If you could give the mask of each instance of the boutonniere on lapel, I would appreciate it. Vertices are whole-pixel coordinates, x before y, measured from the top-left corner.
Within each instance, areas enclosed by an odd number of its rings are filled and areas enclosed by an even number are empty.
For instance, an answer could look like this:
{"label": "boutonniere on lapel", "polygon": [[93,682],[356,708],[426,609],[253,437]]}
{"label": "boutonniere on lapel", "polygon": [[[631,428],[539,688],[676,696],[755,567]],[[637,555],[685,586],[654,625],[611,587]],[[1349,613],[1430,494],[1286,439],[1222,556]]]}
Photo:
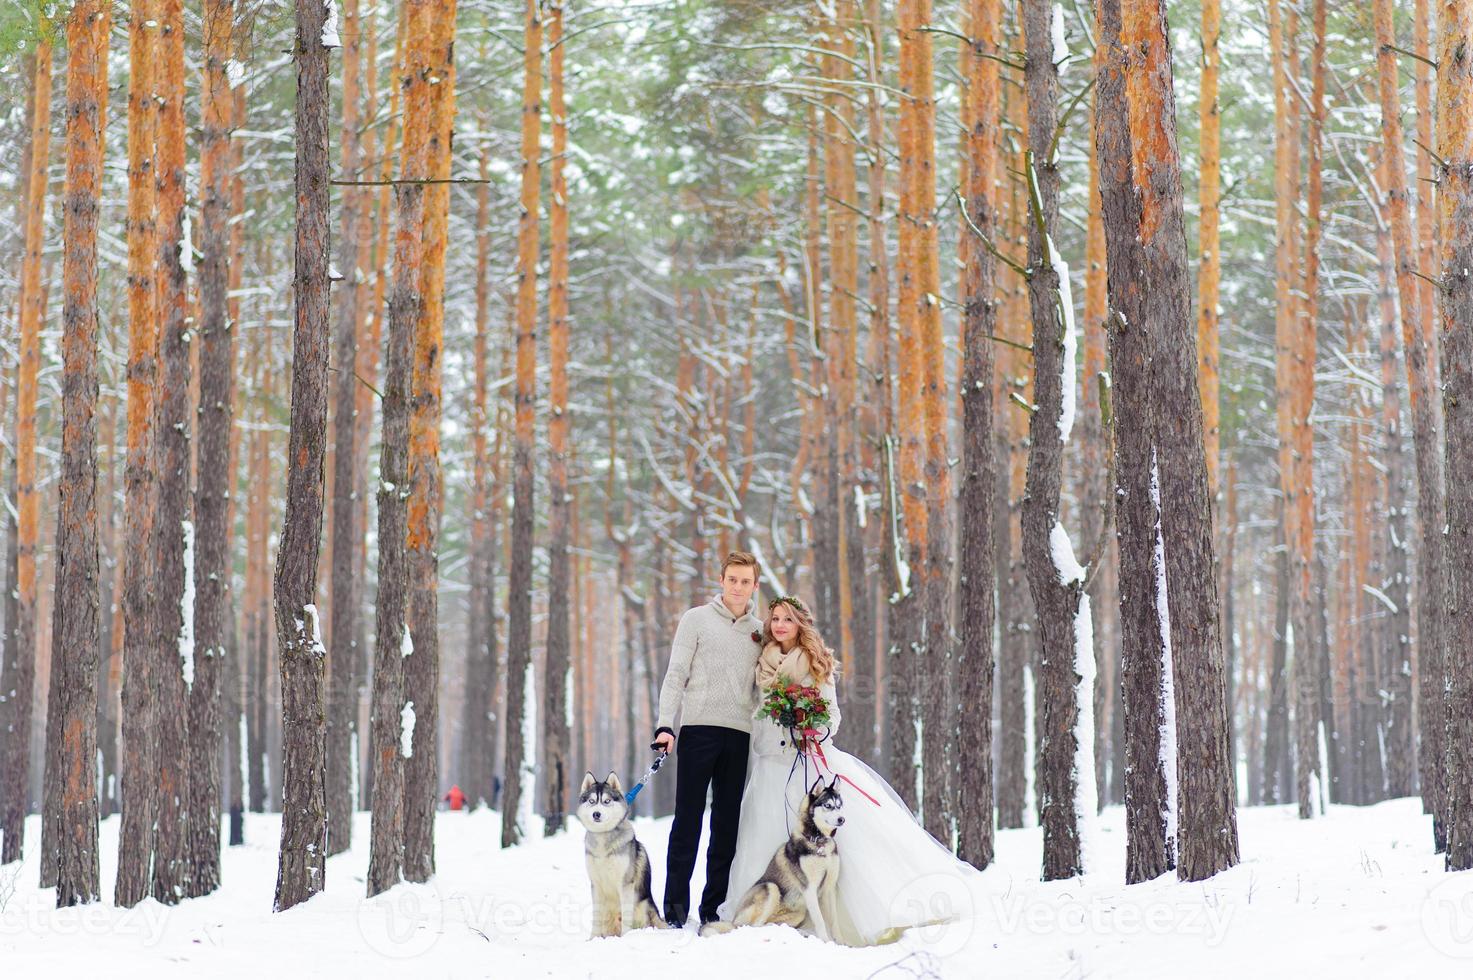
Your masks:
{"label": "boutonniere on lapel", "polygon": [[753,642],[760,645],[762,641],[762,630],[753,630],[750,635]]}

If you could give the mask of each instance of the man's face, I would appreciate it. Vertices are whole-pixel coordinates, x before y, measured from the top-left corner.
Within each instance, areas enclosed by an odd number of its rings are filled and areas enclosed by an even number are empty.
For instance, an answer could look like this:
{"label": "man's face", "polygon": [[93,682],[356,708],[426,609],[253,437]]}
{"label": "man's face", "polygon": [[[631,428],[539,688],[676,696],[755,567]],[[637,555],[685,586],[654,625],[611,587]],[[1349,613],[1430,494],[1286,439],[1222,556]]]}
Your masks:
{"label": "man's face", "polygon": [[723,574],[722,581],[723,596],[728,608],[745,609],[750,601],[756,587],[756,569],[751,566],[732,564],[727,567]]}

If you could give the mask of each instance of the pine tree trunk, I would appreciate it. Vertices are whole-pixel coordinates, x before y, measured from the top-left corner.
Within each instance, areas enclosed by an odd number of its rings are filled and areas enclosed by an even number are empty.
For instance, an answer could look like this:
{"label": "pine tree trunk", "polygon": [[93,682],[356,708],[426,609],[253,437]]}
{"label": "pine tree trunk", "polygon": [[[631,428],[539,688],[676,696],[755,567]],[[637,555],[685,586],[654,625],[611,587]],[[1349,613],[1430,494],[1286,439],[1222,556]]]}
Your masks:
{"label": "pine tree trunk", "polygon": [[1198,105],[1200,154],[1197,342],[1199,385],[1204,414],[1205,451],[1209,473],[1209,484],[1216,500],[1222,489],[1219,477],[1220,455],[1219,354],[1218,300],[1221,265],[1219,242],[1221,175],[1219,87],[1221,16],[1221,0],[1203,0],[1201,14],[1202,68]]}
{"label": "pine tree trunk", "polygon": [[[232,575],[227,580],[225,621],[228,666],[222,676],[222,725],[225,739],[224,772],[229,808],[229,846],[244,844],[242,742],[242,670],[244,663],[240,626],[240,597]],[[229,143],[228,168],[231,174],[229,293],[227,308],[230,323],[237,326],[241,321],[241,303],[245,204],[242,168],[244,156],[241,141],[233,139]],[[229,442],[230,497],[228,502],[226,523],[232,544],[228,550],[233,554],[240,487],[240,463],[243,428],[233,424]],[[231,125],[239,128],[247,123],[244,86],[236,85],[232,94]],[[244,40],[238,32],[232,40],[233,49],[238,56]]]}
{"label": "pine tree trunk", "polygon": [[548,22],[549,110],[552,133],[552,154],[550,164],[548,301],[549,315],[549,416],[548,425],[549,585],[545,691],[542,713],[545,782],[543,795],[544,833],[548,837],[564,829],[566,808],[571,795],[572,767],[568,708],[572,694],[569,688],[572,672],[570,653],[569,563],[571,494],[568,485],[569,419],[567,367],[569,343],[568,302],[568,234],[567,184],[564,169],[567,146],[567,115],[564,100],[563,0],[552,0]]}
{"label": "pine tree trunk", "polygon": [[[329,679],[326,750],[327,766],[328,856],[346,851],[352,843],[353,753],[358,711],[356,681],[363,652],[357,642],[360,596],[356,571],[362,533],[358,523],[359,450],[357,408],[357,346],[363,296],[360,286],[366,271],[357,260],[368,230],[360,231],[360,214],[368,202],[367,189],[349,188],[344,191],[337,265],[343,278],[339,281],[334,344],[333,493],[331,511],[331,623],[329,631]],[[340,169],[344,180],[360,179],[359,76],[361,38],[359,0],[346,0],[343,9],[343,59]]]}
{"label": "pine tree trunk", "polygon": [[96,691],[99,638],[98,523],[96,506],[98,361],[97,235],[101,193],[110,9],[98,0],[80,0],[68,19],[67,154],[63,241],[62,437],[58,525],[56,599],[60,630],[54,634],[52,682],[57,712],[58,768],[46,775],[59,791],[55,833],[58,907],[89,903],[100,898],[96,772]]}
{"label": "pine tree trunk", "polygon": [[325,731],[325,659],[319,614],[314,603],[323,518],[330,331],[329,268],[329,51],[322,41],[326,7],[311,0],[298,0],[296,11],[296,58],[297,64],[295,193],[296,201],[291,407],[286,498],[273,590],[280,663],[284,741],[282,771],[283,809],[274,910],[282,911],[305,901],[325,888],[327,837]]}
{"label": "pine tree trunk", "polygon": [[439,657],[438,624],[438,541],[443,492],[439,458],[445,273],[452,138],[455,109],[453,45],[456,0],[437,0],[432,27],[429,97],[425,118],[430,122],[425,173],[436,182],[425,189],[423,242],[422,301],[416,321],[409,441],[409,492],[406,545],[410,582],[407,621],[415,651],[405,664],[405,698],[415,706],[414,752],[405,760],[404,816],[405,878],[424,882],[434,873],[434,812],[438,801]]}
{"label": "pine tree trunk", "polygon": [[1096,127],[1104,233],[1106,237],[1109,304],[1112,310],[1108,332],[1115,425],[1116,477],[1115,504],[1119,573],[1126,828],[1126,882],[1133,883],[1154,879],[1175,866],[1175,841],[1168,830],[1169,800],[1162,755],[1163,685],[1166,634],[1159,614],[1165,599],[1158,592],[1163,571],[1156,562],[1161,517],[1153,487],[1157,462],[1151,420],[1151,353],[1146,330],[1132,327],[1143,324],[1146,302],[1144,284],[1138,272],[1145,261],[1136,231],[1141,221],[1140,201],[1131,185],[1132,137],[1129,126],[1128,80],[1121,47],[1120,5],[1101,12],[1101,47],[1098,57]]}
{"label": "pine tree trunk", "polygon": [[1101,19],[1112,62],[1128,49],[1141,57],[1124,65],[1134,191],[1139,197],[1139,267],[1130,271],[1146,284],[1139,329],[1145,330],[1152,371],[1150,417],[1145,420],[1121,418],[1121,425],[1144,424],[1153,432],[1159,478],[1160,518],[1176,722],[1178,878],[1198,881],[1237,863],[1238,849],[1229,724],[1209,488],[1197,370],[1170,53],[1164,6],[1159,0],[1131,0],[1122,19],[1116,0],[1103,0]]}
{"label": "pine tree trunk", "polygon": [[[470,579],[467,616],[466,683],[462,727],[462,754],[458,767],[459,781],[472,807],[492,802],[491,724],[496,629],[494,586],[496,529],[491,516],[493,488],[490,478],[492,467],[487,429],[491,422],[489,407],[490,366],[489,351],[490,184],[484,182],[477,187],[474,371],[471,432],[472,456]],[[489,179],[490,144],[483,141],[480,153],[480,179]]]}
{"label": "pine tree trunk", "polygon": [[[405,871],[405,794],[407,774],[404,745],[413,709],[407,705],[406,655],[413,655],[413,636],[406,621],[411,570],[406,546],[407,502],[410,492],[410,414],[415,332],[423,305],[424,214],[430,126],[405,127],[401,161],[401,183],[394,186],[395,214],[394,284],[390,301],[382,407],[382,430],[378,490],[378,580],[372,721],[374,779],[372,837],[367,892],[370,897],[398,884]],[[405,112],[410,119],[429,119],[430,104],[428,76],[432,59],[436,0],[414,0],[406,5],[406,52],[402,77]]]}
{"label": "pine tree trunk", "polygon": [[537,748],[526,739],[528,704],[535,704],[532,663],[532,589],[534,425],[536,390],[536,332],[537,328],[536,269],[539,248],[540,150],[542,7],[540,0],[526,0],[521,142],[521,208],[518,231],[515,369],[515,431],[513,461],[514,476],[509,604],[505,782],[501,844],[504,848],[519,843],[530,828],[521,825],[522,796],[535,799],[533,781]]}
{"label": "pine tree trunk", "polygon": [[35,48],[27,197],[25,208],[25,250],[21,261],[18,377],[16,386],[15,471],[16,496],[15,615],[5,617],[4,684],[7,699],[2,760],[8,777],[0,783],[0,838],[0,864],[7,864],[22,858],[25,819],[29,803],[31,736],[35,684],[37,595],[36,560],[40,502],[36,490],[36,410],[40,356],[40,334],[46,297],[41,281],[44,219],[50,139],[52,72],[52,45],[43,39]]}
{"label": "pine tree trunk", "polygon": [[1063,533],[1059,508],[1064,433],[1064,384],[1073,385],[1072,364],[1065,361],[1066,330],[1072,325],[1061,308],[1067,294],[1061,291],[1060,262],[1052,238],[1058,215],[1059,171],[1051,153],[1057,114],[1058,69],[1054,61],[1050,25],[1052,8],[1039,0],[1030,0],[1023,9],[1026,56],[1025,86],[1030,138],[1024,166],[1031,204],[1028,228],[1029,303],[1034,335],[1034,407],[1030,422],[1030,446],[1022,518],[1023,554],[1042,639],[1043,656],[1039,673],[1042,731],[1039,743],[1041,819],[1044,831],[1043,879],[1069,878],[1085,870],[1075,802],[1078,796],[1076,719],[1083,706],[1078,703],[1079,677],[1075,668],[1077,639],[1076,619],[1089,613],[1081,609],[1083,578],[1065,578],[1066,570],[1056,563],[1054,539]]}
{"label": "pine tree trunk", "polygon": [[[1086,224],[1084,321],[1082,329],[1083,369],[1078,425],[1081,435],[1077,483],[1082,541],[1091,549],[1108,550],[1107,526],[1112,519],[1114,490],[1110,484],[1107,463],[1111,434],[1106,431],[1101,417],[1100,378],[1109,373],[1106,354],[1107,340],[1108,287],[1102,210],[1092,203],[1099,200],[1099,152],[1090,136],[1088,199],[1091,203]],[[1099,569],[1086,585],[1096,623],[1093,632],[1096,672],[1093,696],[1095,721],[1094,752],[1097,800],[1102,808],[1109,799],[1110,755],[1113,718],[1119,713],[1118,700],[1119,681],[1114,646],[1104,629],[1114,596],[1108,587],[1111,562],[1103,553],[1097,558]],[[1097,91],[1092,94],[1088,130],[1093,135]],[[1103,48],[1095,48],[1095,78],[1101,73],[1098,64]]]}
{"label": "pine tree trunk", "polygon": [[154,816],[152,893],[158,901],[174,905],[184,896],[187,883],[190,803],[187,666],[193,661],[193,609],[185,610],[186,577],[193,574],[189,552],[193,535],[191,496],[191,382],[193,370],[186,290],[183,224],[185,213],[184,18],[182,0],[161,0],[160,89],[163,98],[158,135],[158,194],[160,331],[159,342],[160,374],[156,412],[154,449],[159,486],[158,512],[154,527],[156,571],[158,581],[156,663],[158,742],[157,800],[179,800],[179,806],[159,806]]}
{"label": "pine tree trunk", "polygon": [[934,218],[936,193],[935,110],[930,0],[916,0],[912,26],[914,52],[911,97],[914,129],[912,147],[919,154],[912,177],[915,182],[912,217],[918,221],[918,320],[921,348],[925,447],[924,480],[926,539],[924,575],[920,576],[925,634],[921,664],[922,692],[919,705],[925,722],[922,752],[924,802],[922,815],[929,833],[947,845],[952,841],[954,816],[948,809],[948,782],[953,764],[950,749],[955,723],[951,638],[952,496],[947,432],[948,414],[941,315],[938,229]]}
{"label": "pine tree trunk", "polygon": [[1391,0],[1374,0],[1373,11],[1376,37],[1382,140],[1386,171],[1386,199],[1394,251],[1401,326],[1409,388],[1417,480],[1418,667],[1421,681],[1418,693],[1421,748],[1435,761],[1428,769],[1421,791],[1431,802],[1435,847],[1442,851],[1446,845],[1446,785],[1444,731],[1444,699],[1441,682],[1446,639],[1444,622],[1445,600],[1444,528],[1442,466],[1435,398],[1438,385],[1436,363],[1429,359],[1416,271],[1417,265],[1411,224],[1400,112],[1399,79]]}
{"label": "pine tree trunk", "polygon": [[[1375,756],[1368,803],[1388,799],[1392,785],[1409,794],[1413,778],[1413,741],[1411,690],[1411,597],[1407,495],[1402,400],[1403,383],[1400,365],[1401,341],[1398,330],[1394,255],[1387,211],[1383,205],[1377,215],[1378,297],[1383,464],[1386,472],[1382,502],[1386,535],[1380,543],[1383,589],[1396,610],[1385,616],[1373,642],[1374,663],[1367,686],[1374,699],[1367,723]],[[1384,187],[1384,160],[1377,177]],[[1423,746],[1422,755],[1430,760],[1431,748]],[[1424,781],[1424,802],[1430,797]]]}
{"label": "pine tree trunk", "polygon": [[924,629],[927,540],[925,410],[924,291],[926,227],[932,215],[922,206],[923,185],[929,177],[934,194],[934,175],[928,167],[935,153],[924,146],[921,102],[930,90],[921,84],[922,60],[930,57],[929,35],[920,29],[928,23],[929,4],[924,0],[905,0],[896,7],[900,35],[899,74],[900,102],[899,143],[901,188],[897,220],[899,243],[897,262],[898,373],[897,406],[898,471],[892,470],[893,492],[903,514],[905,542],[898,600],[893,605],[892,658],[886,674],[895,680],[890,700],[891,750],[889,758],[890,780],[898,794],[914,810],[921,809],[916,754],[924,754],[917,728],[925,679],[929,676]]}
{"label": "pine tree trunk", "polygon": [[[1448,440],[1448,543],[1450,567],[1465,571],[1473,564],[1473,282],[1467,270],[1473,266],[1473,4],[1465,0],[1443,0],[1439,17],[1439,107],[1438,144],[1442,250],[1441,302],[1444,403]],[[1432,683],[1446,689],[1446,869],[1452,872],[1473,868],[1473,665],[1468,638],[1473,627],[1473,599],[1465,573],[1449,576],[1448,636],[1461,638],[1458,644],[1449,644],[1444,679],[1432,678]]]}
{"label": "pine tree trunk", "polygon": [[[894,561],[895,545],[890,539],[892,502],[884,470],[882,439],[894,431],[893,404],[891,380],[891,334],[887,235],[884,218],[886,174],[884,149],[887,144],[884,109],[879,84],[881,73],[883,16],[880,0],[866,0],[864,28],[867,42],[867,79],[872,83],[866,92],[868,179],[868,215],[867,282],[869,309],[869,365],[872,387],[863,410],[876,413],[868,431],[875,446],[874,478],[880,489],[881,508],[876,531],[883,557],[880,563],[884,570],[881,580],[884,596],[897,592]],[[881,723],[882,712],[879,666],[873,643],[851,653],[850,695],[846,702],[851,719],[846,723],[846,738],[855,732],[854,751],[884,768],[887,761]],[[881,650],[889,650],[888,630],[876,617],[869,630],[881,640]],[[861,639],[869,635],[856,629]],[[869,697],[854,697],[867,691]]]}
{"label": "pine tree trunk", "polygon": [[230,490],[229,446],[234,416],[234,332],[228,319],[230,175],[228,165],[233,96],[226,77],[226,63],[232,54],[233,0],[208,0],[203,13],[204,51],[200,172],[201,176],[199,382],[195,546],[194,679],[189,692],[190,767],[190,896],[206,895],[218,888],[220,877],[220,753],[222,737],[221,678],[226,669],[231,532],[227,522]]}
{"label": "pine tree trunk", "polygon": [[963,417],[962,476],[958,495],[959,621],[955,663],[958,701],[963,707],[958,716],[953,810],[958,820],[958,855],[976,867],[985,869],[994,858],[992,728],[995,602],[994,529],[996,478],[993,389],[993,335],[996,331],[996,263],[988,247],[996,237],[996,204],[992,178],[998,162],[1000,130],[999,75],[1001,3],[997,0],[972,0],[969,7],[971,44],[962,48],[968,87],[966,218],[972,235],[964,277],[963,364],[960,391]]}
{"label": "pine tree trunk", "polygon": [[114,904],[129,908],[148,895],[158,749],[155,647],[157,636],[152,539],[157,504],[152,427],[157,379],[157,292],[153,269],[158,257],[156,147],[158,113],[155,61],[158,27],[156,3],[142,0],[130,10],[130,84],[128,114],[129,194],[128,245],[129,340],[125,536],[122,579],[123,663],[122,715],[124,760],[121,782],[122,811]]}
{"label": "pine tree trunk", "polygon": [[[258,426],[252,434],[247,525],[247,592],[245,604],[247,627],[247,751],[246,780],[248,785],[247,805],[251,812],[264,812],[266,807],[265,674],[265,652],[267,641],[266,615],[263,610],[265,569],[267,562],[267,489],[270,485],[270,460],[267,431],[260,424],[259,408],[255,421]],[[262,331],[256,331],[249,360],[256,366],[252,387],[253,398],[259,396],[266,358]]]}

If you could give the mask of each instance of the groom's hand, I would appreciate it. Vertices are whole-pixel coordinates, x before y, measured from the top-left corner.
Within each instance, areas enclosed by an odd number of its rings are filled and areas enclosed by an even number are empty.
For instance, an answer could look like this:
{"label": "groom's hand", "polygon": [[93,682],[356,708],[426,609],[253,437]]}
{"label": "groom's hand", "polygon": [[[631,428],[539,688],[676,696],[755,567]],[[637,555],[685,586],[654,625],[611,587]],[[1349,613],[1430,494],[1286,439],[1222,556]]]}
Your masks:
{"label": "groom's hand", "polygon": [[675,736],[667,730],[658,733],[654,739],[653,746],[658,750],[663,751],[668,753],[672,751],[675,743]]}

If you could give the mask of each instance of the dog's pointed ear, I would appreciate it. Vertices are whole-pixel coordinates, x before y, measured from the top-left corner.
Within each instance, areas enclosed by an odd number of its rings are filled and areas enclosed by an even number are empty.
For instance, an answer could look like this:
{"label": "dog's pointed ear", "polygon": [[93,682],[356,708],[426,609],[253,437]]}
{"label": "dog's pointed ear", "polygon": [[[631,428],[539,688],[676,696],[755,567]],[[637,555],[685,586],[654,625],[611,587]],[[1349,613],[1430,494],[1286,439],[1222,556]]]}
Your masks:
{"label": "dog's pointed ear", "polygon": [[608,775],[606,782],[612,792],[618,794],[622,794],[622,789],[621,784],[616,772],[611,771]]}
{"label": "dog's pointed ear", "polygon": [[592,771],[587,771],[583,779],[579,791],[579,797],[586,795],[591,789],[596,781]]}

